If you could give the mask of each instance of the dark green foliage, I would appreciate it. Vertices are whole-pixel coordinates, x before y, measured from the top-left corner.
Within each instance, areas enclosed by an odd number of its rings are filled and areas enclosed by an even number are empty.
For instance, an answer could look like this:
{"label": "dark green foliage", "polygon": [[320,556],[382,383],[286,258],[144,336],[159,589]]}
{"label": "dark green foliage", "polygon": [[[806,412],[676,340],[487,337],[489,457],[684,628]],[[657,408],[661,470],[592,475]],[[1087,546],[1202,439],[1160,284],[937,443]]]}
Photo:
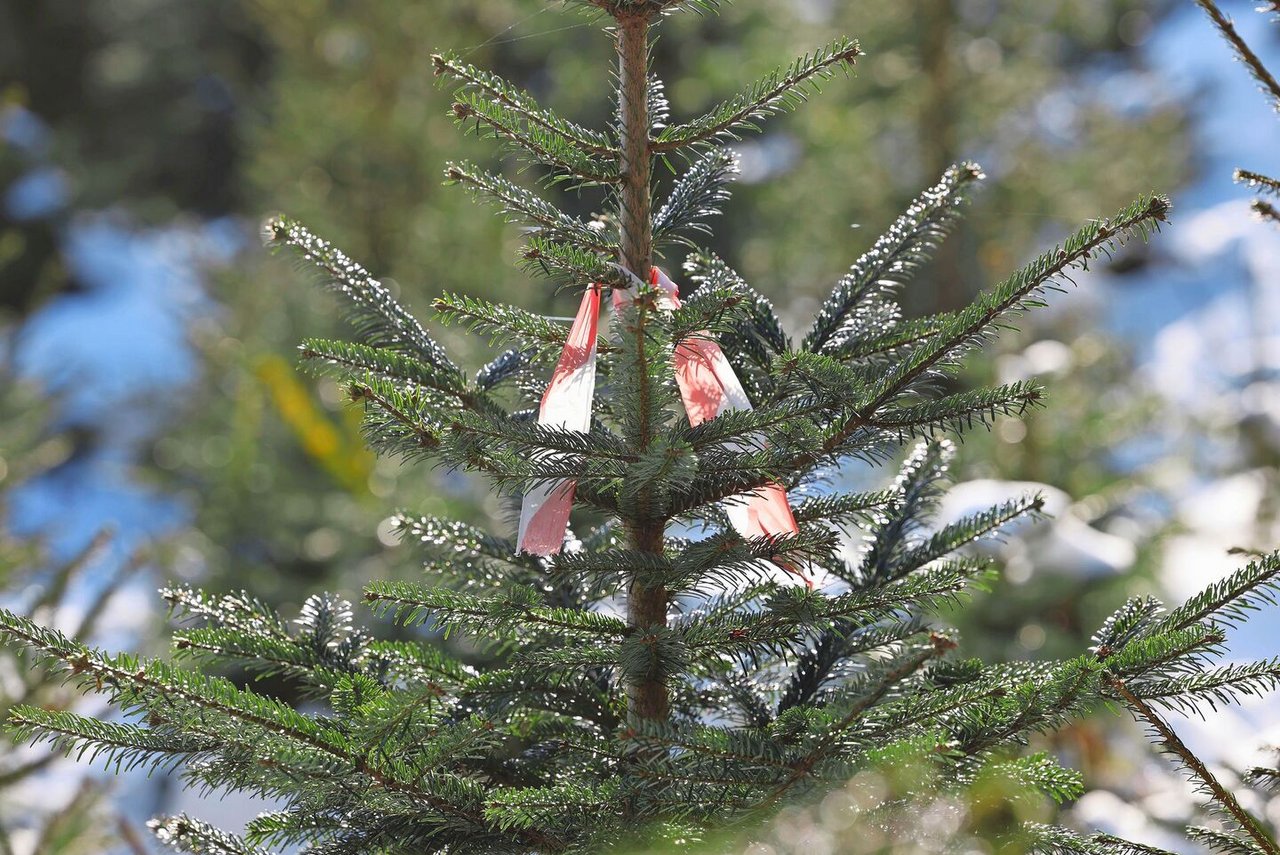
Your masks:
{"label": "dark green foliage", "polygon": [[665,203],[655,216],[653,226],[654,238],[661,243],[676,240],[695,246],[692,239],[697,232],[706,235],[712,233],[706,219],[720,213],[720,207],[729,197],[726,185],[738,173],[737,156],[727,148],[719,147],[711,150],[697,159],[686,173],[680,177]]}
{"label": "dark green foliage", "polygon": [[158,840],[177,851],[205,855],[266,855],[267,850],[252,846],[203,822],[183,815],[162,820],[155,820],[148,824]]}
{"label": "dark green foliage", "polygon": [[966,163],[948,170],[939,184],[922,194],[840,281],[820,311],[804,341],[805,349],[820,353],[849,347],[851,340],[865,339],[867,332],[884,327],[897,319],[896,307],[888,299],[925,262],[956,220],[968,186],[983,179],[982,171],[976,164]]}
{"label": "dark green foliage", "polygon": [[1134,843],[1106,834],[1083,835],[1070,829],[1043,825],[1034,825],[1028,828],[1029,843],[1032,851],[1046,855],[1173,855],[1166,850]]}
{"label": "dark green foliage", "polygon": [[529,94],[490,72],[477,68],[450,55],[436,55],[434,59],[437,76],[450,78],[462,84],[462,88],[456,93],[453,113],[460,126],[474,121],[477,132],[485,129],[535,162],[551,167],[563,177],[570,178],[581,184],[610,184],[617,180],[617,166],[603,158],[618,154],[607,135],[583,127],[560,117],[537,104]]}
{"label": "dark green foliage", "polygon": [[[628,803],[650,816],[704,823],[764,808],[788,793],[838,781],[879,761],[887,747],[927,738],[950,749],[937,757],[961,783],[981,769],[1060,799],[1079,794],[1077,778],[1040,758],[1004,759],[1031,732],[1054,726],[1087,705],[1115,698],[1120,674],[1127,691],[1157,704],[1165,697],[1167,675],[1183,675],[1182,693],[1194,701],[1201,658],[1220,652],[1221,633],[1207,626],[1188,640],[1147,621],[1120,646],[1069,661],[1013,666],[948,663],[954,644],[911,606],[955,593],[979,566],[932,565],[893,582],[866,583],[833,597],[767,585],[709,599],[658,638],[640,643],[621,620],[570,604],[554,584],[542,591],[511,585],[496,597],[414,585],[372,584],[368,596],[412,622],[429,620],[511,652],[506,667],[477,671],[419,643],[379,643],[352,627],[349,606],[331,598],[312,598],[293,627],[246,596],[212,599],[182,588],[166,593],[175,607],[203,624],[176,634],[179,653],[253,664],[263,672],[289,675],[327,701],[328,713],[305,716],[267,698],[155,661],[101,654],[14,615],[3,616],[3,629],[83,685],[103,687],[122,708],[146,713],[140,724],[108,724],[66,713],[21,707],[12,719],[27,735],[122,766],[176,767],[201,787],[231,786],[292,800],[299,806],[255,820],[251,835],[260,842],[329,839],[318,851],[419,851],[451,840],[458,851],[521,851],[599,846],[624,832]],[[669,725],[628,722],[615,694],[618,677],[651,668],[670,671],[682,714]],[[427,521],[403,523],[433,555],[451,549],[463,563],[484,557],[526,573],[537,569],[478,531]],[[782,655],[823,624],[842,627],[799,659],[777,713],[769,711],[770,683],[740,679],[740,666],[775,674]],[[259,851],[188,820],[161,823],[162,838],[193,851]],[[1098,852],[1111,842],[1048,829],[1036,832],[1051,852]],[[922,471],[938,475],[938,458],[926,452],[904,480],[898,502],[919,503]],[[1254,590],[1274,590],[1279,564],[1268,560],[1249,570]],[[1234,668],[1214,677],[1220,685],[1249,685],[1259,668]],[[339,812],[358,832],[321,823],[301,805]],[[1107,631],[1135,625],[1133,605],[1114,616]],[[1222,602],[1222,587],[1214,586],[1192,602]],[[713,712],[741,725],[707,724],[703,718]]]}
{"label": "dark green foliage", "polygon": [[[574,536],[558,556],[516,556],[511,542],[468,525],[402,515],[397,529],[423,555],[424,582],[369,581],[363,596],[414,640],[387,642],[357,627],[345,600],[317,594],[291,622],[247,595],[218,598],[179,588],[165,594],[186,625],[175,634],[177,654],[197,667],[103,653],[11,613],[0,612],[0,633],[131,716],[119,725],[23,706],[12,717],[24,737],[121,766],[175,768],[193,787],[242,789],[282,803],[250,823],[243,842],[184,818],[159,823],[158,836],[179,850],[234,853],[295,844],[312,853],[583,853],[617,845],[688,846],[721,825],[765,818],[778,806],[881,768],[926,768],[948,793],[1000,781],[1013,794],[1069,799],[1081,792],[1079,776],[1023,749],[1031,738],[1111,701],[1194,707],[1272,686],[1275,663],[1205,669],[1223,650],[1223,626],[1274,591],[1280,563],[1267,558],[1162,618],[1154,602],[1129,604],[1101,629],[1095,650],[1066,660],[998,665],[957,658],[958,642],[935,614],[990,577],[991,567],[965,547],[1040,509],[1038,498],[1024,497],[958,521],[934,521],[952,450],[940,431],[964,432],[1039,402],[1032,383],[974,392],[940,389],[966,354],[1093,260],[1160,227],[1169,209],[1164,197],[1143,197],[1111,218],[1093,221],[958,312],[904,322],[893,296],[945,235],[979,169],[967,163],[948,170],[836,285],[806,337],[794,344],[770,304],[717,257],[697,250],[688,265],[698,289],[677,312],[663,312],[647,285],[601,335],[599,383],[588,433],[538,425],[532,413],[566,329],[562,322],[452,294],[435,304],[442,320],[469,325],[509,348],[470,379],[389,291],[344,255],[287,218],[272,224],[272,243],[317,268],[353,305],[359,344],[308,341],[303,355],[344,378],[376,449],[481,474],[507,496],[562,478],[576,481]],[[647,63],[648,26],[669,11],[711,3],[604,0],[585,4],[615,17],[624,56],[617,127],[599,133],[558,118],[510,84],[447,56],[436,67],[463,84],[455,116],[489,130],[572,184],[606,184],[603,213],[586,223],[511,180],[463,165],[448,174],[530,229],[525,259],[575,286],[623,284],[622,262],[641,274],[654,259],[628,257],[636,248],[694,240],[725,200],[734,157],[714,144],[794,106],[858,53],[845,39],[770,76],[696,121],[672,125]],[[701,334],[720,339],[756,406],[693,426],[681,407],[672,369],[676,347]],[[728,524],[724,504],[771,483],[793,489],[798,529],[793,535],[743,537]],[[920,436],[888,491],[832,495],[829,476],[853,462],[884,463]],[[634,187],[637,155],[689,164],[663,206],[650,205],[652,187]],[[303,709],[209,673],[221,663],[286,681],[311,700]],[[1052,845],[1102,846],[1060,830],[1045,830]],[[787,571],[826,575],[827,583],[811,591]],[[869,812],[873,823],[896,809],[888,802]],[[638,615],[637,603],[656,602],[658,615]]]}
{"label": "dark green foliage", "polygon": [[616,244],[616,237],[610,242],[607,229],[594,229],[562,212],[552,204],[541,197],[503,178],[483,172],[472,164],[449,164],[445,174],[449,181],[461,184],[480,198],[492,203],[512,222],[523,222],[541,239],[559,243],[569,243],[590,251],[606,253],[611,244]]}
{"label": "dark green foliage", "polygon": [[655,137],[655,151],[665,152],[700,146],[738,138],[742,132],[759,130],[762,121],[772,116],[798,109],[810,96],[818,92],[822,82],[831,78],[840,70],[849,68],[861,52],[856,42],[843,38],[797,59],[788,66],[778,69],[755,82],[743,92],[719,104],[706,114],[688,122],[668,127]]}
{"label": "dark green foliage", "polygon": [[444,387],[453,392],[461,382],[460,374],[438,344],[433,341],[416,318],[396,301],[387,289],[363,268],[327,242],[314,236],[304,227],[283,217],[268,224],[268,238],[271,243],[292,248],[306,264],[317,271],[333,289],[349,299],[353,308],[351,317],[364,344],[408,354],[451,375]]}
{"label": "dark green foliage", "polygon": [[[1150,599],[1130,601],[1099,634],[1095,655],[1111,662],[1106,677],[1107,689],[1145,725],[1154,744],[1187,774],[1204,801],[1206,812],[1219,827],[1188,827],[1187,836],[1216,852],[1256,855],[1278,855],[1280,848],[1275,830],[1249,812],[1229,787],[1186,745],[1157,709],[1161,707],[1187,714],[1237,701],[1243,696],[1265,694],[1280,685],[1280,662],[1273,660],[1219,666],[1214,663],[1223,654],[1224,628],[1231,628],[1261,602],[1274,602],[1280,575],[1280,555],[1266,556],[1207,588],[1161,619],[1162,605]],[[1265,789],[1273,770],[1255,769],[1244,775],[1244,782]],[[1074,850],[1066,846],[1059,851],[1086,853],[1096,851],[1083,844]]]}

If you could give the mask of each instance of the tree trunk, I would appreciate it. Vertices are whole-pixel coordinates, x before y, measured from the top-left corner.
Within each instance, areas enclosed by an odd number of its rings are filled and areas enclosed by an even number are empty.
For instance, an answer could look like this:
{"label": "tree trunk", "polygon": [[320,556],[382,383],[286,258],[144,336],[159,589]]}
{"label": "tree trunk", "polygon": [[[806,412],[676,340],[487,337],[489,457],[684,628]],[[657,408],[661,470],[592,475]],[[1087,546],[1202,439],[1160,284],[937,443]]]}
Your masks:
{"label": "tree trunk", "polygon": [[[617,47],[619,56],[621,159],[621,204],[620,219],[622,263],[643,281],[648,282],[652,260],[651,180],[652,162],[648,108],[648,59],[650,19],[647,13],[618,16]],[[664,587],[648,587],[637,581],[632,583],[628,592],[628,621],[636,629],[665,627],[667,622],[668,592]],[[667,687],[662,679],[633,679],[627,687],[630,717],[634,720],[666,720],[670,713]],[[632,524],[630,532],[634,548],[660,554],[664,548],[664,524],[660,521],[642,521]],[[647,427],[652,422],[652,414],[641,395],[642,445],[647,446],[653,437]],[[646,335],[643,328],[646,310],[639,306],[638,330],[627,330],[637,348],[644,348]],[[642,357],[640,383],[648,384],[647,368]]]}

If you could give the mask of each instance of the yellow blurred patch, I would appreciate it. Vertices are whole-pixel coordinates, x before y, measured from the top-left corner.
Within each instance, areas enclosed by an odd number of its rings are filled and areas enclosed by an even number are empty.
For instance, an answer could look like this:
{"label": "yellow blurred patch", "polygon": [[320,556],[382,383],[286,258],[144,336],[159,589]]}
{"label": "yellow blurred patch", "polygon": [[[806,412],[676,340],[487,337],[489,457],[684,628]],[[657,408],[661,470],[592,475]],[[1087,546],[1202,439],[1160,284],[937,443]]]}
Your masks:
{"label": "yellow blurred patch", "polygon": [[275,355],[267,355],[256,359],[253,373],[267,390],[280,416],[295,434],[304,452],[318,463],[343,487],[353,492],[367,492],[369,478],[375,462],[374,456],[365,446],[359,432],[359,415],[351,413],[337,422],[316,404],[313,392],[302,383],[294,367],[287,360]]}

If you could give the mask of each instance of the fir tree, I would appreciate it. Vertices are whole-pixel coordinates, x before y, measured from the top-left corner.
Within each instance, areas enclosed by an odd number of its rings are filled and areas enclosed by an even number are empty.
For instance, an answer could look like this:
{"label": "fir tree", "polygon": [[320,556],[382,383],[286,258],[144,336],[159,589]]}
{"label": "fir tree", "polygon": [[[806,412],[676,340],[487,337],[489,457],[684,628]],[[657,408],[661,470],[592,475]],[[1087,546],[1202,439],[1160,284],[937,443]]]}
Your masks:
{"label": "fir tree", "polygon": [[[1135,188],[1175,187],[1186,148],[1181,104],[1153,105],[1140,119],[1103,106],[1103,92],[1077,79],[1097,60],[1131,66],[1137,52],[1122,39],[1135,0],[1056,0],[1049,20],[1038,0],[1008,0],[998,8],[961,3],[940,28],[919,26],[920,15],[945,16],[953,4],[916,0],[898,4],[825,4],[820,15],[787,18],[787,51],[853,29],[877,44],[855,87],[836,87],[743,152],[759,168],[761,151],[786,180],[740,182],[706,242],[754,282],[777,281],[773,271],[788,269],[788,288],[820,300],[830,277],[850,260],[850,231],[826,223],[887,223],[964,151],[981,150],[1047,93],[1066,87],[1092,94],[1069,141],[1030,130],[954,235],[905,294],[912,309],[933,311],[934,283],[955,282],[964,300],[1079,219],[1120,205]],[[486,246],[502,237],[505,224],[453,188],[433,186],[441,159],[475,158],[472,141],[452,126],[450,89],[431,91],[428,39],[520,84],[584,124],[605,126],[611,109],[597,76],[609,44],[586,16],[565,18],[557,5],[507,1],[376,7],[256,0],[248,6],[256,31],[271,48],[270,73],[255,75],[268,123],[248,121],[247,210],[285,210],[382,276],[405,284],[402,295],[418,307],[441,292],[462,292],[552,315],[565,313],[551,289],[530,288],[504,252],[474,253],[465,265],[444,263],[459,245]],[[219,591],[250,584],[263,600],[292,609],[299,586],[345,590],[370,576],[395,575],[396,551],[382,548],[374,533],[392,495],[400,505],[483,525],[486,485],[383,463],[375,468],[359,453],[359,414],[333,412],[344,405],[331,380],[312,396],[281,354],[304,336],[343,337],[326,296],[295,287],[261,289],[263,281],[281,281],[281,259],[246,255],[231,275],[219,277],[218,299],[227,307],[198,337],[206,382],[191,397],[178,432],[166,435],[154,456],[174,488],[195,496],[194,540],[206,566],[201,584]],[[762,0],[720,8],[718,15],[669,18],[653,48],[653,66],[677,85],[683,111],[694,115],[779,59],[775,20],[791,13],[792,0]],[[1093,467],[1068,467],[1077,478],[1065,481],[1011,472],[1041,434],[1031,422],[1029,441],[990,457],[1014,480],[1047,480],[1084,499],[1076,485]],[[456,359],[471,363],[487,343],[460,330],[434,331]],[[1074,434],[1094,414],[1059,401],[1053,428]],[[599,210],[597,193],[556,197],[562,209],[585,218]],[[230,438],[231,460],[202,454],[209,431]],[[889,70],[920,67],[927,53],[930,70],[907,85]],[[1094,383],[1071,377],[1085,400],[1102,399]],[[892,137],[938,143],[919,152],[914,145],[883,146]],[[993,216],[1002,211],[1042,211],[1054,218]],[[791,145],[805,157],[775,160],[772,154]],[[748,234],[772,236],[739,253]],[[974,67],[975,51],[995,64]],[[790,203],[797,196],[812,200],[801,210]]]}
{"label": "fir tree", "polygon": [[[259,853],[294,844],[316,853],[584,852],[646,839],[684,846],[719,826],[748,820],[882,764],[925,763],[951,788],[997,773],[1060,800],[1079,793],[1079,778],[1047,758],[1019,756],[1028,739],[1110,701],[1188,706],[1276,685],[1280,663],[1210,669],[1225,640],[1221,624],[1274,591],[1280,558],[1267,557],[1166,615],[1153,599],[1130,602],[1101,629],[1091,651],[1061,662],[991,664],[959,657],[957,640],[930,614],[985,579],[990,570],[963,547],[1040,508],[1029,496],[943,527],[929,525],[952,451],[942,432],[960,433],[1040,403],[1035,383],[948,394],[944,383],[965,355],[1094,260],[1159,228],[1170,208],[1163,196],[1142,197],[1109,218],[1091,222],[959,311],[905,321],[894,298],[951,228],[982,172],[972,163],[949,168],[848,271],[799,341],[787,335],[768,300],[697,242],[725,200],[736,162],[726,143],[802,101],[857,60],[857,43],[841,39],[796,60],[690,122],[675,122],[648,65],[653,29],[668,13],[713,10],[712,0],[593,0],[582,5],[608,19],[617,44],[616,123],[603,132],[560,118],[516,87],[451,55],[437,59],[439,75],[460,85],[453,114],[533,163],[547,183],[603,194],[601,215],[586,223],[526,187],[469,164],[451,164],[446,175],[527,228],[528,268],[568,287],[632,288],[609,334],[597,338],[602,386],[585,432],[538,425],[533,408],[570,330],[542,316],[453,294],[437,300],[437,318],[487,333],[509,347],[474,375],[462,369],[379,281],[334,247],[287,218],[271,223],[270,240],[314,267],[352,304],[359,342],[307,341],[307,362],[340,375],[365,409],[367,437],[379,452],[479,473],[507,494],[574,480],[578,516],[565,548],[545,558],[518,553],[514,541],[450,520],[401,515],[398,530],[424,557],[424,583],[371,581],[365,600],[400,623],[464,637],[486,656],[463,662],[431,640],[383,641],[356,625],[351,604],[333,595],[313,595],[291,623],[248,593],[219,596],[173,587],[163,595],[186,625],[175,633],[175,655],[197,667],[100,652],[16,614],[0,613],[0,632],[129,715],[125,722],[95,720],[64,710],[20,705],[9,718],[22,736],[124,767],[175,769],[195,787],[241,789],[282,801],[238,838],[183,816],[155,822],[158,837],[182,852]],[[674,372],[678,352],[717,338],[755,406],[694,423],[679,407]],[[791,490],[796,533],[744,538],[725,507],[770,487]],[[883,462],[920,439],[886,490],[848,494],[824,486],[842,465]],[[692,246],[684,271],[698,290],[675,311],[648,281],[662,252]],[[304,711],[213,674],[227,664],[290,681],[315,702]],[[1062,830],[1030,830],[1047,845],[1095,845]],[[680,172],[663,201],[655,200],[655,165]],[[858,531],[866,545],[852,560],[841,547]],[[821,573],[827,581],[815,591],[795,579]]]}

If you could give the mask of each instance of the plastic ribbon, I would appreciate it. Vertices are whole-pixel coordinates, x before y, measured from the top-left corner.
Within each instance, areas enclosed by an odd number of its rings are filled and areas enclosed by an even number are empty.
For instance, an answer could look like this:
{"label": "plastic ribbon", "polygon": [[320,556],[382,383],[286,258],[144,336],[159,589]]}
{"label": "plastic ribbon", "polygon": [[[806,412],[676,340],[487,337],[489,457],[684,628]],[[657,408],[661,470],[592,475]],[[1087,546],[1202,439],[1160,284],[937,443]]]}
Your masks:
{"label": "plastic ribbon", "polygon": [[[541,401],[538,421],[540,425],[585,433],[589,432],[594,391],[599,310],[602,285],[594,284],[587,289],[550,382]],[[518,551],[544,556],[560,552],[569,519],[576,483],[569,479],[536,485],[524,496],[519,527]]]}
{"label": "plastic ribbon", "polygon": [[[540,407],[538,423],[588,433],[593,395],[601,284],[588,288]],[[690,424],[696,426],[728,411],[752,409],[751,403],[723,351],[706,331],[679,342],[674,353],[675,377]],[[556,554],[562,546],[576,484],[570,479],[531,489],[524,499],[518,541],[518,551],[542,555]],[[730,500],[725,509],[733,527],[742,537],[779,537],[799,533],[783,487],[770,484]],[[658,289],[658,310],[673,311],[680,306],[678,285],[654,266],[650,283]],[[639,296],[635,286],[613,289],[613,306],[620,313]],[[795,565],[775,558],[777,564],[812,588],[813,582]],[[640,281],[628,272],[633,284]]]}

